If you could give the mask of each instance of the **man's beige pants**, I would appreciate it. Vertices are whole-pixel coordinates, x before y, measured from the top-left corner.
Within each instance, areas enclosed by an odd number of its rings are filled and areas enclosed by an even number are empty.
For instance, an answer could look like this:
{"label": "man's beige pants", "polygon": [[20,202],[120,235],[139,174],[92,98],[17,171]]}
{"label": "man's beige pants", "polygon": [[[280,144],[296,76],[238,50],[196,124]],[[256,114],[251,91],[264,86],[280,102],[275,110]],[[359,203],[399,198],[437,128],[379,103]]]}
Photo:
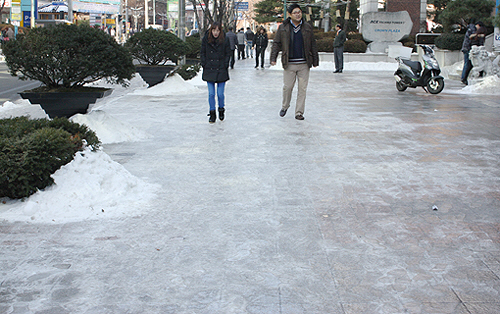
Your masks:
{"label": "man's beige pants", "polygon": [[297,79],[298,81],[298,88],[296,104],[295,115],[304,114],[305,106],[306,93],[308,84],[310,69],[306,62],[305,64],[288,64],[288,68],[284,69],[283,80],[283,98],[282,109],[287,110],[290,106],[291,99],[294,86]]}

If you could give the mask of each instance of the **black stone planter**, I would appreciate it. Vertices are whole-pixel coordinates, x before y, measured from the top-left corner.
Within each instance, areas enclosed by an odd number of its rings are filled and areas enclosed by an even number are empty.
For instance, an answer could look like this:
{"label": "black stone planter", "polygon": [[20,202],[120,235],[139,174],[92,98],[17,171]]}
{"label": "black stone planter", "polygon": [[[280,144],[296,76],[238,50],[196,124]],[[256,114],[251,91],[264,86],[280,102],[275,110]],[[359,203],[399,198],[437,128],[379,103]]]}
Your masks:
{"label": "black stone planter", "polygon": [[97,99],[111,94],[112,89],[103,89],[99,91],[79,92],[23,92],[19,93],[23,99],[28,99],[32,105],[39,104],[42,108],[49,116],[50,118],[61,117],[66,117],[68,118],[78,113],[86,114],[88,109],[89,105],[95,103]]}
{"label": "black stone planter", "polygon": [[140,65],[136,65],[136,70],[141,76],[144,81],[148,83],[149,87],[156,85],[162,82],[168,73],[175,69],[175,66],[169,66],[161,65],[163,66]]}

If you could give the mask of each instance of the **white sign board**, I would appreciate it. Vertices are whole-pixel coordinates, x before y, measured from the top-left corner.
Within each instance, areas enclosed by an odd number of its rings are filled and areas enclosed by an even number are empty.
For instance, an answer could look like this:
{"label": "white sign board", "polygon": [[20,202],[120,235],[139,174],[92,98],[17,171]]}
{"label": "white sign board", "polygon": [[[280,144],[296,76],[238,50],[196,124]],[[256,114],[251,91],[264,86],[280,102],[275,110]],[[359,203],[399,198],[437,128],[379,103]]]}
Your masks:
{"label": "white sign board", "polygon": [[0,6],[1,8],[4,3],[4,8],[10,8],[11,6],[11,0],[0,0]]}
{"label": "white sign board", "polygon": [[371,12],[367,13],[362,16],[362,33],[365,40],[377,42],[396,42],[409,35],[412,29],[413,23],[409,14],[407,11],[401,11],[399,12]]}

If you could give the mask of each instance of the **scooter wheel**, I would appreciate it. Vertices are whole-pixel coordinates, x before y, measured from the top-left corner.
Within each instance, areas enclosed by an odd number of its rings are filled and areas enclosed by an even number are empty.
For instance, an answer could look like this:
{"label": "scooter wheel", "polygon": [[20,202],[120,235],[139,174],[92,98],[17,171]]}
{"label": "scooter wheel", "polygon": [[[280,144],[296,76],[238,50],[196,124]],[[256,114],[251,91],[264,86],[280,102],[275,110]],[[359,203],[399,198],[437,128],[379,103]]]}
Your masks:
{"label": "scooter wheel", "polygon": [[407,88],[408,87],[404,85],[399,82],[396,82],[396,87],[398,91],[402,92],[406,90]]}
{"label": "scooter wheel", "polygon": [[431,78],[427,84],[427,90],[432,94],[437,94],[441,92],[443,90],[444,86],[444,82],[443,78],[439,78],[432,80]]}

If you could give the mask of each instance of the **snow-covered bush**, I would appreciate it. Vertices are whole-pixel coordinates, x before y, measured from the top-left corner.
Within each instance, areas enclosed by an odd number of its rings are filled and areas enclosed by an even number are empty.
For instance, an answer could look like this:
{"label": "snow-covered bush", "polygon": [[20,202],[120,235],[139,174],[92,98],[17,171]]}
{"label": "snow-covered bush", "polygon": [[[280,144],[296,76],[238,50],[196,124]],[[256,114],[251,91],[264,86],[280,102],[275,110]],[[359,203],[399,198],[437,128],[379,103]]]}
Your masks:
{"label": "snow-covered bush", "polygon": [[100,143],[95,133],[86,127],[62,118],[30,120],[26,117],[6,119],[0,120],[0,197],[19,198],[27,197],[39,190],[53,184],[52,174],[62,166],[72,161],[76,152],[82,150],[85,142],[93,149],[97,149]]}

